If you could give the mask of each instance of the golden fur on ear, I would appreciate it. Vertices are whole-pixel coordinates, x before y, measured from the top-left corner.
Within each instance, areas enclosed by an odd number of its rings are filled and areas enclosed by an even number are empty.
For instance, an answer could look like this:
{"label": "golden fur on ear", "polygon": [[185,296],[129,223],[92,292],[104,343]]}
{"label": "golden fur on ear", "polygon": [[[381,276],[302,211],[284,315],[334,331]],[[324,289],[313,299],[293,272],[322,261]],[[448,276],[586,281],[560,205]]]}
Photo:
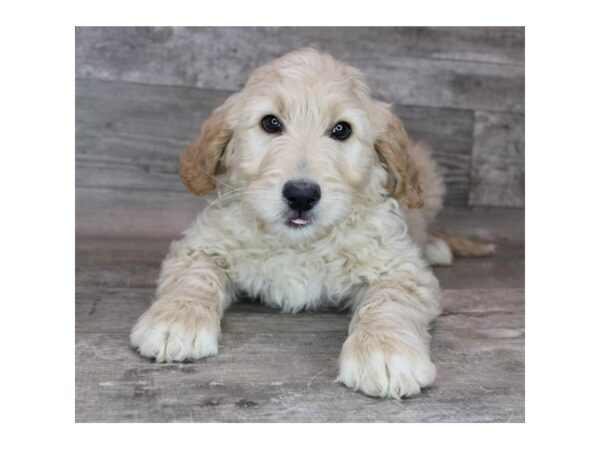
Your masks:
{"label": "golden fur on ear", "polygon": [[233,133],[232,129],[228,126],[226,119],[228,108],[224,105],[214,111],[212,115],[206,120],[198,137],[180,156],[180,176],[183,183],[191,192],[197,195],[207,194],[216,188],[216,181],[214,176],[225,172],[225,167],[220,159]]}
{"label": "golden fur on ear", "polygon": [[410,142],[407,135],[402,122],[398,117],[386,108],[387,124],[385,131],[379,136],[375,144],[375,148],[383,165],[388,173],[388,181],[387,188],[394,197],[409,208],[421,208],[424,204],[418,169],[411,157],[409,151]]}

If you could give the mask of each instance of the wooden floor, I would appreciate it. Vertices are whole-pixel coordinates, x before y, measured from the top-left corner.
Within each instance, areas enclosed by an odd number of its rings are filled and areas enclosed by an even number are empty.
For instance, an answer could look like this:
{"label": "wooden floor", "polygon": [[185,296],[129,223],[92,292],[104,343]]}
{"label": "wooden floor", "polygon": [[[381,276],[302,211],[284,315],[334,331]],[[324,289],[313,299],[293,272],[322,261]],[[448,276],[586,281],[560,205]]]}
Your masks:
{"label": "wooden floor", "polygon": [[124,238],[78,235],[76,258],[76,421],[81,422],[461,422],[524,422],[524,215],[521,209],[479,209],[447,209],[439,221],[445,230],[465,232],[497,243],[498,251],[493,257],[458,260],[452,267],[435,269],[444,289],[444,312],[433,328],[432,353],[439,372],[435,384],[417,397],[401,401],[373,399],[351,391],[334,382],[337,372],[337,358],[346,335],[349,318],[347,314],[330,312],[284,315],[275,310],[251,303],[237,304],[228,310],[222,323],[223,334],[218,356],[194,363],[157,365],[141,358],[128,345],[128,333],[135,320],[150,304],[158,271],[172,235],[159,238]]}

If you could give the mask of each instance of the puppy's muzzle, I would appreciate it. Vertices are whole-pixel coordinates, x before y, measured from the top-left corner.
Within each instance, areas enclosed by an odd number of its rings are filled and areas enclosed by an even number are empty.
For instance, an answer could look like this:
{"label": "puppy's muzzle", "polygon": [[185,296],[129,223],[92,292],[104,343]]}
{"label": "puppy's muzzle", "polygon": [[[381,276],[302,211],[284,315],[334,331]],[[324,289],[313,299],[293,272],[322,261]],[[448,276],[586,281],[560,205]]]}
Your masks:
{"label": "puppy's muzzle", "polygon": [[302,180],[293,180],[286,183],[283,188],[283,195],[291,209],[297,212],[305,212],[311,210],[319,201],[321,197],[321,191],[319,185],[315,183]]}

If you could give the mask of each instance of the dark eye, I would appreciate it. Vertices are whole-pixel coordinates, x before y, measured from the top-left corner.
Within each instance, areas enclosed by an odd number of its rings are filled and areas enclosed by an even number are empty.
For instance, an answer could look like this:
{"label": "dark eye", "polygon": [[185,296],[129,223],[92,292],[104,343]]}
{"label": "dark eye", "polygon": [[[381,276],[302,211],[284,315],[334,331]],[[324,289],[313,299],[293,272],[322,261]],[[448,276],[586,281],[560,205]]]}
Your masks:
{"label": "dark eye", "polygon": [[282,131],[283,125],[277,117],[273,115],[267,115],[262,119],[261,124],[263,129],[268,133],[278,133]]}
{"label": "dark eye", "polygon": [[330,136],[335,139],[340,140],[344,140],[348,138],[351,134],[351,125],[346,122],[339,122],[332,128]]}

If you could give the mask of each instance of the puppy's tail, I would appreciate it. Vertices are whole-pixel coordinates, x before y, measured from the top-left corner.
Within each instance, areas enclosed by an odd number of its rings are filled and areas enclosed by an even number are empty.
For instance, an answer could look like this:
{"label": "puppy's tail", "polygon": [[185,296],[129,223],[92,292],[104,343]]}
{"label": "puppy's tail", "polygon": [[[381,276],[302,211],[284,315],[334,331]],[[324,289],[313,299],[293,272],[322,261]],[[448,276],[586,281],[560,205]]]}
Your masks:
{"label": "puppy's tail", "polygon": [[430,235],[440,239],[446,243],[454,256],[466,257],[473,256],[485,256],[494,252],[496,248],[494,244],[480,242],[461,236],[453,235],[440,230],[430,232]]}

